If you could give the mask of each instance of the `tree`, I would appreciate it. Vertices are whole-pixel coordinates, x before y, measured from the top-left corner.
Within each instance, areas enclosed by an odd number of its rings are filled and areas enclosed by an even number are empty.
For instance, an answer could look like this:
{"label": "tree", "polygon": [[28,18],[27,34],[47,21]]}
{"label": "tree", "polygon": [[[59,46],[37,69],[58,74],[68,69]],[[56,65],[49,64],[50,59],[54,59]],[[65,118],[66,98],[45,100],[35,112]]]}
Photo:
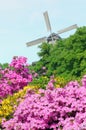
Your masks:
{"label": "tree", "polygon": [[[86,26],[78,28],[76,32],[74,32],[76,33],[67,38],[62,40],[57,41],[55,45],[51,45],[47,43],[43,43],[40,47],[41,50],[40,51],[38,54],[40,56],[40,60],[38,62],[35,67],[40,68],[40,65],[42,68],[42,66],[46,66],[47,70],[47,75],[49,76],[53,74],[54,72],[57,76],[60,75],[58,76],[71,77],[77,77],[81,76],[81,75],[86,73]],[[38,71],[38,69],[36,69],[34,70]],[[38,64],[39,66],[37,66]]]}

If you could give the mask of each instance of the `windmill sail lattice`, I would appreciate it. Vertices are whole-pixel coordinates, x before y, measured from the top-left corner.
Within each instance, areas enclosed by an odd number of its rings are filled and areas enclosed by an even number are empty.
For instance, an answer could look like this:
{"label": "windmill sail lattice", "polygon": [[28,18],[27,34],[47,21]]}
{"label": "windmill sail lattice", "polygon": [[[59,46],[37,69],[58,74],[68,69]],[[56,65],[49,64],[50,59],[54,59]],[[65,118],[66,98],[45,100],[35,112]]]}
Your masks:
{"label": "windmill sail lattice", "polygon": [[51,32],[51,27],[49,18],[48,13],[47,11],[42,14],[44,14],[45,24],[46,22],[47,31]]}
{"label": "windmill sail lattice", "polygon": [[58,35],[60,34],[71,30],[74,29],[78,28],[77,24],[75,24],[64,29],[60,30],[56,33],[52,33],[51,25],[50,22],[49,18],[48,13],[46,10],[43,14],[44,15],[44,19],[46,24],[47,30],[48,32],[49,30],[50,34],[47,38],[46,36],[41,38],[39,38],[37,39],[26,43],[27,47],[30,46],[31,46],[41,43],[45,42],[52,43],[53,43],[57,40],[62,38]]}

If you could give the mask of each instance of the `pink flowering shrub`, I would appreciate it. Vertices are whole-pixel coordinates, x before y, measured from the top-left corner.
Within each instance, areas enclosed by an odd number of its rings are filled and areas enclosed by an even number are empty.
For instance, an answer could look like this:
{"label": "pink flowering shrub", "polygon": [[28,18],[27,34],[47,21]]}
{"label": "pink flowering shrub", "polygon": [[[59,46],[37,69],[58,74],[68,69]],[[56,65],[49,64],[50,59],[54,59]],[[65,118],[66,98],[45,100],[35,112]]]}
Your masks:
{"label": "pink flowering shrub", "polygon": [[32,76],[29,72],[28,68],[27,67],[27,59],[24,57],[14,57],[11,63],[10,65],[9,63],[9,67],[5,69],[4,70],[0,68],[0,99],[4,98],[5,97],[9,94],[11,95],[15,92],[21,89],[25,86],[30,82],[32,81]]}
{"label": "pink flowering shrub", "polygon": [[[84,76],[82,80],[82,86],[79,85],[77,81],[72,81],[67,84],[64,88],[57,88],[59,89],[54,88],[53,84],[53,80],[49,82],[47,88],[46,86],[46,90],[41,89],[39,90],[39,94],[34,93],[34,91],[29,90],[23,102],[20,103],[13,116],[13,118],[7,121],[2,123],[4,129],[5,128],[7,130],[86,130],[86,86],[85,81],[86,83],[86,77]],[[50,88],[49,86],[50,84]]]}

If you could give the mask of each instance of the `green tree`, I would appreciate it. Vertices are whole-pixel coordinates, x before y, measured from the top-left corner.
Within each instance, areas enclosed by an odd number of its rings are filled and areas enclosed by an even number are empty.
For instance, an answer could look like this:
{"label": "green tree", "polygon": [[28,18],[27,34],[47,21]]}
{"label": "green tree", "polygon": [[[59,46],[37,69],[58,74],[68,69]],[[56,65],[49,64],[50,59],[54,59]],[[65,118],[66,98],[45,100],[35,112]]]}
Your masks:
{"label": "green tree", "polygon": [[53,74],[58,75],[56,76],[61,76],[69,78],[74,77],[79,77],[86,73],[86,26],[78,28],[76,32],[74,32],[76,33],[67,38],[62,40],[57,41],[54,45],[46,43],[43,43],[40,47],[40,52],[38,54],[40,57],[40,59],[34,67],[34,68],[36,72],[40,72],[38,71],[40,70],[42,66],[46,66],[47,70],[47,75],[49,76]]}

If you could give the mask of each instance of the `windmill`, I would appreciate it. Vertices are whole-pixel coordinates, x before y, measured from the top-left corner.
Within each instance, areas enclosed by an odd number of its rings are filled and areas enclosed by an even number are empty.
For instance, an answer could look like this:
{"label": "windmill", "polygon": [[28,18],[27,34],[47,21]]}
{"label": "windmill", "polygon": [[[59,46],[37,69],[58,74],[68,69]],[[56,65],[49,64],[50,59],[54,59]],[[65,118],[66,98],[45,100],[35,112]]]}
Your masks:
{"label": "windmill", "polygon": [[32,41],[26,43],[27,46],[31,46],[41,43],[46,42],[51,43],[55,43],[55,41],[61,39],[61,36],[60,38],[59,34],[69,31],[73,29],[78,28],[77,24],[75,24],[73,25],[58,31],[57,33],[53,33],[51,27],[50,20],[49,19],[48,12],[47,11],[43,13],[45,22],[46,23],[47,31],[51,33],[50,34],[47,38],[46,36]]}

